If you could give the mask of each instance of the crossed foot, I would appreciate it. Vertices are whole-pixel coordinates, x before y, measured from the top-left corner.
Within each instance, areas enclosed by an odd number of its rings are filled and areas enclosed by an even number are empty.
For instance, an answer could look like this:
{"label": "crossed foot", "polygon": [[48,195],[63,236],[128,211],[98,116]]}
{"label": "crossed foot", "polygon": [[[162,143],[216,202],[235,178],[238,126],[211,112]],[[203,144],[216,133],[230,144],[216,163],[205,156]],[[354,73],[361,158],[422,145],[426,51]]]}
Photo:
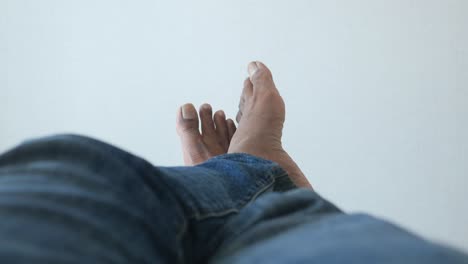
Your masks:
{"label": "crossed foot", "polygon": [[[283,125],[285,120],[285,104],[273,81],[270,70],[261,62],[251,62],[248,66],[249,77],[244,82],[244,86],[239,105],[239,109],[236,119],[238,123],[237,129],[232,119],[227,119],[222,110],[216,112],[213,117],[211,105],[207,104],[202,105],[199,110],[199,118],[195,107],[191,104],[186,104],[179,108],[177,116],[177,131],[181,139],[185,165],[195,165],[201,163],[214,156],[229,153],[246,153],[276,162],[287,172],[295,184],[299,187],[311,188],[310,184],[297,165],[283,148],[281,142]],[[201,134],[198,126],[201,120]]]}

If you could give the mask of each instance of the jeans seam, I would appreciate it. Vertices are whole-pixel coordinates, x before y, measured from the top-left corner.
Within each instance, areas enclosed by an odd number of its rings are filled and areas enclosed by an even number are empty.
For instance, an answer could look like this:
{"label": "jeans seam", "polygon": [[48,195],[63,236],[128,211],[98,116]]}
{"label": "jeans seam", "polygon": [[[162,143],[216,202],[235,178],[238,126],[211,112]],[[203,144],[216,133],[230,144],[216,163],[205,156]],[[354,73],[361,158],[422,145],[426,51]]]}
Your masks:
{"label": "jeans seam", "polygon": [[285,172],[285,173],[282,174],[274,177],[275,179],[280,178],[289,177],[289,174]]}
{"label": "jeans seam", "polygon": [[177,252],[177,256],[179,260],[179,263],[184,263],[184,257],[183,242],[183,236],[185,235],[187,228],[187,220],[184,218],[179,231],[177,232],[176,236],[176,240],[179,245],[181,245],[182,246],[178,248]]}

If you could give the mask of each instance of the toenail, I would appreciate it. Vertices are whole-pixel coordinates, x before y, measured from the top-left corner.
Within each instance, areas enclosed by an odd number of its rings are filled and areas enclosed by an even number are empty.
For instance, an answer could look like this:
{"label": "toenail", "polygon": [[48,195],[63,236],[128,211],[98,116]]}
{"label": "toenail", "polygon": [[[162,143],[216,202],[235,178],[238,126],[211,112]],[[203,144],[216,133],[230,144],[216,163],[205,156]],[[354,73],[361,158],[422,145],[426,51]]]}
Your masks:
{"label": "toenail", "polygon": [[251,62],[250,64],[249,62],[248,68],[248,72],[250,77],[252,77],[257,70],[258,70],[258,66],[257,66],[256,62]]}
{"label": "toenail", "polygon": [[182,107],[182,115],[183,119],[189,120],[196,119],[197,117],[197,113],[193,106],[191,104],[187,104]]}
{"label": "toenail", "polygon": [[209,104],[204,104],[203,103],[202,108],[207,110],[211,110],[211,105]]}
{"label": "toenail", "polygon": [[217,115],[218,115],[223,118],[225,118],[225,114],[224,111],[220,110],[218,112],[217,110]]}

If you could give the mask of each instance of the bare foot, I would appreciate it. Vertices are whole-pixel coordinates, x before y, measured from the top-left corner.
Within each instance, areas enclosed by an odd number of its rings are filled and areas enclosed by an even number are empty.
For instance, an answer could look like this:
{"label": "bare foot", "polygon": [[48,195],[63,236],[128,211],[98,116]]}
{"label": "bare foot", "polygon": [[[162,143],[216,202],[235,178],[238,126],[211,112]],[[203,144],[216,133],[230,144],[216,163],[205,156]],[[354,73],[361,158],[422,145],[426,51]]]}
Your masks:
{"label": "bare foot", "polygon": [[286,152],[283,148],[281,143],[283,125],[285,120],[285,107],[284,102],[277,89],[273,81],[270,70],[262,62],[251,62],[248,66],[249,78],[245,80],[240,102],[237,117],[238,127],[232,139],[227,153],[246,153],[261,157],[275,162],[285,169],[295,184],[300,187],[312,188],[310,184],[298,166]]}
{"label": "bare foot", "polygon": [[199,118],[196,110],[193,104],[186,104],[178,109],[177,118],[176,130],[181,139],[182,146],[185,165],[189,166],[201,163],[212,157],[227,153],[231,139],[236,129],[236,127],[233,120],[229,119],[226,120],[225,113],[221,110],[212,115],[212,109],[209,104],[205,104],[200,107],[199,113],[201,121],[201,134],[199,130]]}

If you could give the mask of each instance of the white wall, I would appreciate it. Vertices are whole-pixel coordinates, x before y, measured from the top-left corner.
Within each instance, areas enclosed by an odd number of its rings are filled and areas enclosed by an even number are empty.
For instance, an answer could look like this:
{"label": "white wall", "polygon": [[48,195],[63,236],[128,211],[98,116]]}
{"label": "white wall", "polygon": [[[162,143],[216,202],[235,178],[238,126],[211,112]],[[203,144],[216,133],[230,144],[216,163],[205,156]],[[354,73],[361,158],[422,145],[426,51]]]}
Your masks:
{"label": "white wall", "polygon": [[146,158],[158,165],[179,165],[182,161],[180,148],[174,127],[175,107],[186,102],[208,102],[234,116],[249,60],[261,60],[271,67],[287,105],[287,121],[285,131],[285,145],[319,192],[348,211],[366,211],[396,222],[427,237],[468,250],[468,73],[468,1],[443,0],[437,1],[377,1],[373,0],[353,1],[274,1],[268,0],[244,1],[124,1],[0,0],[0,151],[5,150],[26,138],[61,132],[83,133],[112,142]]}

